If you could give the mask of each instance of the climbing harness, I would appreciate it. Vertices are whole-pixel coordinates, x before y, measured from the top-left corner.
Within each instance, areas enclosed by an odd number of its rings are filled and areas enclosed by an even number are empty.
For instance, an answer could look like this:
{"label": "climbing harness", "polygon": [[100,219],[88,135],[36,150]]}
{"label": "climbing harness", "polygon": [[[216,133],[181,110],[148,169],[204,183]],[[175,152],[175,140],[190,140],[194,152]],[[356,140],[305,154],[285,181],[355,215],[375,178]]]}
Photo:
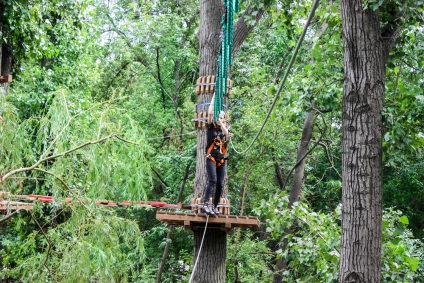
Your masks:
{"label": "climbing harness", "polygon": [[238,12],[240,5],[239,0],[224,0],[224,11],[221,22],[221,28],[222,26],[220,37],[221,44],[219,52],[217,73],[216,76],[216,80],[214,106],[214,111],[213,122],[217,121],[220,113],[223,109],[223,96],[226,92],[228,87],[228,80],[229,68],[232,63],[232,59],[234,19],[234,13]]}
{"label": "climbing harness", "polygon": [[[216,168],[217,168],[224,164],[226,159],[227,159],[225,156],[227,152],[225,145],[225,142],[219,138],[215,138],[213,142],[209,147],[207,151],[206,158],[210,159],[214,164]],[[218,162],[211,154],[211,153],[215,146],[219,148],[220,153],[225,157],[221,158]]]}
{"label": "climbing harness", "polygon": [[206,220],[204,231],[198,253],[195,264],[193,268],[193,269],[189,282],[190,283],[192,282],[193,278],[198,262],[202,249],[203,244],[207,228],[209,217],[209,215],[206,215],[207,219]]}

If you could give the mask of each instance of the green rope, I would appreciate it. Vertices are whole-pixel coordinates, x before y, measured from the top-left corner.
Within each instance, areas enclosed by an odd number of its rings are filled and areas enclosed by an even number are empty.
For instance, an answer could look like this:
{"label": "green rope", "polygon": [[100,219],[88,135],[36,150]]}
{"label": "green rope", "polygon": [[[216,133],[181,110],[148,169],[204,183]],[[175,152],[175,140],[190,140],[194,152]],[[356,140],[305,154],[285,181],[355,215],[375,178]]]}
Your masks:
{"label": "green rope", "polygon": [[238,12],[239,8],[239,0],[224,0],[225,11],[222,17],[221,26],[222,28],[220,36],[221,45],[219,53],[218,61],[218,65],[216,77],[216,81],[214,105],[214,111],[213,122],[217,121],[219,118],[219,113],[224,110],[223,103],[223,97],[226,93],[228,88],[228,78],[229,68],[232,63],[233,34],[234,22],[234,13]]}

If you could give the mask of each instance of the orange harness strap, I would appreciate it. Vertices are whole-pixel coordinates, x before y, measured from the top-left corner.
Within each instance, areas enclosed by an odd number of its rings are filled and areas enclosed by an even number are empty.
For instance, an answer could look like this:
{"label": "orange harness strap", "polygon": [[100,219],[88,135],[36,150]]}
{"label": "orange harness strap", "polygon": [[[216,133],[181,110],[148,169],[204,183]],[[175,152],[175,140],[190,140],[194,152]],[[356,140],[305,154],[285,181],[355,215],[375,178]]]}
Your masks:
{"label": "orange harness strap", "polygon": [[217,168],[224,164],[225,162],[225,158],[220,159],[218,163],[215,158],[210,154],[215,145],[219,146],[220,148],[220,152],[225,155],[227,151],[224,145],[224,142],[220,139],[215,139],[209,148],[208,148],[206,157],[210,159],[214,164],[216,168]]}

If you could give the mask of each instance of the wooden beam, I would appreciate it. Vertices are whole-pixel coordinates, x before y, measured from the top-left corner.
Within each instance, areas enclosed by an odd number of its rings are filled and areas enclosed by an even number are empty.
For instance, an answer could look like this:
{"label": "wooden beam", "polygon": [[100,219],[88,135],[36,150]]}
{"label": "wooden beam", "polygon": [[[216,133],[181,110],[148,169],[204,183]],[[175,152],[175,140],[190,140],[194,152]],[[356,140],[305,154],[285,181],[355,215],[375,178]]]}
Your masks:
{"label": "wooden beam", "polygon": [[12,82],[12,75],[8,74],[10,75],[6,75],[0,76],[0,82],[4,83],[8,83]]}
{"label": "wooden beam", "polygon": [[0,199],[0,211],[8,211],[6,210],[13,211],[17,211],[22,209],[25,210],[31,210],[33,209],[33,205],[34,204],[21,202],[7,201]]}
{"label": "wooden beam", "polygon": [[[205,214],[186,213],[172,212],[168,212],[158,211],[156,215],[157,219],[169,225],[178,225],[183,226],[187,229],[192,230],[195,224],[205,224],[207,219]],[[222,230],[229,232],[235,227],[248,228],[259,228],[260,221],[257,217],[240,216],[232,215],[221,215],[217,216],[210,216],[209,219],[208,224],[213,224],[213,225],[221,227]]]}

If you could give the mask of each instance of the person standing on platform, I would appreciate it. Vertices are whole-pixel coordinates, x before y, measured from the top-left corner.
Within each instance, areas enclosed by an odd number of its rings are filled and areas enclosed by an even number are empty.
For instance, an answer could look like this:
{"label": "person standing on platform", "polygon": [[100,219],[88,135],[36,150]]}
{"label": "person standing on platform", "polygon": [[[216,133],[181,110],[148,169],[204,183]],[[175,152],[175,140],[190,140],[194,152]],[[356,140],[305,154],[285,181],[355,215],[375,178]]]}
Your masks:
{"label": "person standing on platform", "polygon": [[[224,185],[224,179],[226,171],[226,166],[227,138],[229,134],[229,127],[226,126],[225,114],[222,110],[219,115],[219,119],[212,123],[213,109],[213,98],[211,104],[208,110],[208,124],[207,135],[206,158],[206,170],[208,177],[208,183],[204,193],[204,197],[203,212],[209,215],[218,215],[219,213],[217,207],[219,203]],[[215,193],[212,205],[208,204],[213,188],[215,188]]]}

